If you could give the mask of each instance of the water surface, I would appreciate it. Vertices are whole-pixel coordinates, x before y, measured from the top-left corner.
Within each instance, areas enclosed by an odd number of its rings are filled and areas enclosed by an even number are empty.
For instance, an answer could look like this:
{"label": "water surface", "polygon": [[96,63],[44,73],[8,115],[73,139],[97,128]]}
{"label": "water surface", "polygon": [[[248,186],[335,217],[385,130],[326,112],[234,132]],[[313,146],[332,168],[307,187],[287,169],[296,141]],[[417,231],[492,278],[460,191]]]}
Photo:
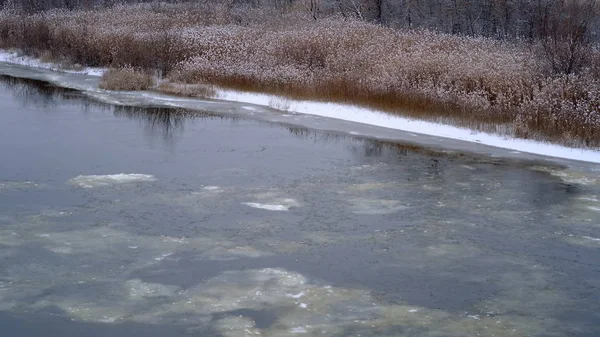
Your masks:
{"label": "water surface", "polygon": [[92,101],[76,91],[57,88],[42,82],[1,77],[0,96],[0,332],[5,336],[451,336],[599,336],[600,328],[600,178],[595,170],[573,163],[572,167],[529,159],[507,159],[352,137],[339,132],[317,131],[284,123],[249,119],[239,115],[153,107],[115,106]]}

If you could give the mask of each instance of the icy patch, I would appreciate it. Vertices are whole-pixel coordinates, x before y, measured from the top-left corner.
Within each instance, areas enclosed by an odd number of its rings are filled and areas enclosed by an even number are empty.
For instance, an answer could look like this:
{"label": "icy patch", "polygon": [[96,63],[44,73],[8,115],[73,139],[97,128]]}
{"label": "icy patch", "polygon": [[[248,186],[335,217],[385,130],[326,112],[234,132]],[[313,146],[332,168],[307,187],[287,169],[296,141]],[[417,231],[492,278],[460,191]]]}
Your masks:
{"label": "icy patch", "polygon": [[121,174],[105,175],[81,175],[71,179],[69,183],[81,188],[91,188],[98,187],[111,186],[121,184],[125,184],[143,182],[147,182],[156,181],[156,178],[154,176],[145,174],[125,174]]}
{"label": "icy patch", "polygon": [[130,298],[134,299],[156,297],[171,297],[176,295],[180,291],[179,287],[170,285],[165,285],[158,283],[147,283],[137,279],[126,281],[125,285],[125,289],[126,289]]}
{"label": "icy patch", "polygon": [[563,169],[565,170],[551,168],[543,166],[536,166],[531,169],[542,172],[546,172],[554,176],[559,178],[566,183],[576,184],[583,185],[600,185],[600,177],[596,176],[590,176],[587,174],[581,172],[577,172],[569,169]]}
{"label": "icy patch", "polygon": [[25,190],[36,189],[41,187],[41,185],[37,183],[29,181],[21,181],[23,182],[15,181],[0,181],[0,191],[5,190]]}
{"label": "icy patch", "polygon": [[64,247],[55,247],[49,248],[49,250],[55,253],[60,254],[71,254],[73,250],[72,248],[63,246]]}
{"label": "icy patch", "polygon": [[218,320],[214,325],[215,330],[219,331],[222,336],[227,337],[239,337],[260,336],[261,334],[260,330],[255,327],[255,322],[248,318],[241,316],[235,317],[228,317]]}
{"label": "icy patch", "polygon": [[308,332],[306,328],[302,327],[294,327],[290,329],[290,332],[294,334],[304,334]]}
{"label": "icy patch", "polygon": [[258,199],[257,202],[243,202],[242,204],[250,207],[272,211],[289,211],[291,208],[300,206],[300,204],[297,200],[290,198],[283,198],[277,193],[262,193],[254,196],[254,198]]}
{"label": "icy patch", "polygon": [[216,186],[207,186],[203,187],[204,190],[211,191],[222,191],[222,189],[220,187]]}
{"label": "icy patch", "polygon": [[374,199],[360,198],[356,198],[348,201],[352,204],[353,213],[357,214],[368,215],[375,215],[392,214],[404,210],[409,208],[401,204],[401,202],[397,200]]}
{"label": "icy patch", "polygon": [[287,296],[291,298],[298,299],[304,296],[305,294],[305,292],[303,291],[296,294],[288,294]]}
{"label": "icy patch", "polygon": [[587,236],[582,236],[582,238],[593,241],[600,242],[600,238],[591,237]]}
{"label": "icy patch", "polygon": [[[300,274],[283,269],[268,268],[237,271],[227,271],[219,275],[202,281],[184,290],[176,286],[157,283],[150,283],[135,279],[125,281],[108,278],[104,279],[108,296],[98,298],[95,294],[85,295],[60,292],[50,296],[31,296],[45,292],[45,282],[35,283],[36,289],[30,289],[30,283],[17,282],[8,284],[0,284],[0,292],[0,305],[25,298],[37,298],[29,307],[26,301],[22,310],[54,306],[61,309],[72,318],[92,322],[113,322],[124,320],[149,324],[159,324],[163,322],[192,327],[185,330],[196,335],[201,335],[205,331],[214,331],[223,336],[271,336],[286,337],[298,334],[333,336],[346,336],[348,331],[354,331],[358,326],[363,337],[387,336],[399,326],[408,329],[419,329],[424,335],[447,336],[498,336],[511,337],[536,335],[547,327],[540,326],[534,316],[521,317],[503,313],[513,310],[502,310],[492,316],[477,315],[478,319],[467,317],[467,313],[461,314],[411,305],[382,303],[367,289],[348,288],[325,286],[317,280],[310,280]],[[258,329],[261,312],[275,312],[276,322]],[[64,279],[65,273],[52,274],[51,287],[73,283],[72,279]],[[299,293],[304,293],[301,303],[291,296],[298,297]],[[520,302],[513,304],[520,308]]]}
{"label": "icy patch", "polygon": [[381,190],[386,188],[395,187],[398,185],[392,182],[388,183],[377,182],[379,183],[361,183],[353,184],[348,186],[348,189],[352,191],[361,191],[359,192],[366,191],[377,190]]}
{"label": "icy patch", "polygon": [[442,244],[436,245],[428,246],[425,252],[426,255],[434,257],[442,257],[458,259],[462,259],[471,258],[481,253],[477,248],[470,246],[466,245],[452,244]]}
{"label": "icy patch", "polygon": [[242,258],[257,258],[261,257],[272,256],[272,253],[265,252],[257,250],[251,247],[240,246],[238,247],[230,248],[220,247],[216,247],[202,254],[200,258],[211,260],[223,261],[234,260]]}
{"label": "icy patch", "polygon": [[21,65],[36,68],[48,69],[62,72],[80,74],[92,76],[102,76],[107,69],[101,68],[93,68],[87,67],[79,69],[66,69],[55,63],[44,62],[39,59],[27,56],[22,55],[15,51],[0,50],[0,62],[3,62]]}
{"label": "icy patch", "polygon": [[245,202],[241,204],[243,204],[248,206],[254,208],[262,209],[272,211],[289,211],[290,207],[290,206],[281,205],[265,204],[249,202]]}
{"label": "icy patch", "polygon": [[585,197],[579,197],[578,199],[580,200],[587,201],[591,202],[600,203],[600,199],[599,199],[596,197],[587,196]]}
{"label": "icy patch", "polygon": [[10,247],[15,247],[25,243],[25,241],[19,234],[19,233],[12,231],[0,231],[0,245],[2,245]]}
{"label": "icy patch", "polygon": [[165,253],[160,255],[160,256],[154,258],[155,261],[162,261],[166,258],[174,254],[171,252],[167,253]]}

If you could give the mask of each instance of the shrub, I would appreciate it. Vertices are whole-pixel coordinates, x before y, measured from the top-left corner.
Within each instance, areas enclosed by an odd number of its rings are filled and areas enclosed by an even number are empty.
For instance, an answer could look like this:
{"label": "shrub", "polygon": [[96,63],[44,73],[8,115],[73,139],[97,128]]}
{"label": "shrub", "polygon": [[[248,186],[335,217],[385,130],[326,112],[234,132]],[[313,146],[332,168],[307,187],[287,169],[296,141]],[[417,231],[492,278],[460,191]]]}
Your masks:
{"label": "shrub", "polygon": [[99,84],[99,88],[107,90],[115,90],[128,91],[147,90],[154,86],[154,80],[152,76],[129,67],[117,68],[119,69],[112,68],[105,72],[101,78]]}

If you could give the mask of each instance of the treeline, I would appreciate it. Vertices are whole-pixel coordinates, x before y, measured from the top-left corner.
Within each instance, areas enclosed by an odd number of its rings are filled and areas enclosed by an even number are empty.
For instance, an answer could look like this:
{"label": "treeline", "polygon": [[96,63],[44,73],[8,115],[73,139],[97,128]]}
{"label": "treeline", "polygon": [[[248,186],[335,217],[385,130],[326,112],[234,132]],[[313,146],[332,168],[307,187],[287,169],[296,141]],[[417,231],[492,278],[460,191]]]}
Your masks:
{"label": "treeline", "polygon": [[[574,33],[585,33],[589,39],[600,41],[599,0],[190,0],[168,0],[167,3],[180,2],[192,3],[197,2],[219,2],[234,6],[246,6],[278,9],[283,11],[296,10],[305,10],[314,19],[337,15],[375,22],[394,27],[431,29],[445,33],[500,38],[540,39],[557,34]],[[58,8],[74,9],[110,6],[117,4],[152,2],[148,0],[0,0],[0,6],[11,6],[29,13]]]}
{"label": "treeline", "polygon": [[[190,5],[226,8],[231,12],[244,13],[254,13],[258,10],[269,11],[270,15],[284,15],[292,12],[301,13],[311,20],[317,20],[333,17],[366,21],[394,28],[411,29],[425,29],[455,35],[492,38],[494,39],[534,43],[543,57],[547,59],[555,73],[571,74],[585,67],[594,60],[589,60],[589,49],[600,44],[600,0],[190,0],[166,0],[167,3],[181,2]],[[59,8],[71,10],[110,7],[118,4],[148,2],[147,0],[0,0],[1,7],[17,13],[31,14]],[[244,20],[240,17],[239,24]]]}

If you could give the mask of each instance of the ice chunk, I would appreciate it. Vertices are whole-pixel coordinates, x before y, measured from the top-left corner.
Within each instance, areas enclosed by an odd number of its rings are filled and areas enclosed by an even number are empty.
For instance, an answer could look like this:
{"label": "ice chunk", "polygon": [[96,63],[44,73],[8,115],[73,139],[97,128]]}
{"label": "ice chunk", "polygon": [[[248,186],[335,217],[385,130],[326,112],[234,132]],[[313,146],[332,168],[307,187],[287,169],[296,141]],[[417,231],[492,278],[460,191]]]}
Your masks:
{"label": "ice chunk", "polygon": [[74,185],[78,187],[85,188],[90,188],[106,186],[110,186],[120,184],[134,183],[141,182],[147,182],[156,181],[156,179],[153,175],[135,173],[129,174],[120,173],[122,174],[102,175],[81,175],[71,179],[69,182]]}
{"label": "ice chunk", "polygon": [[286,296],[296,299],[298,299],[304,296],[305,294],[305,292],[303,291],[297,294],[289,294]]}
{"label": "ice chunk", "polygon": [[250,207],[267,210],[272,211],[289,211],[290,207],[290,206],[283,205],[277,204],[266,204],[250,202],[241,203]]}
{"label": "ice chunk", "polygon": [[303,334],[309,332],[303,327],[294,327],[290,329],[290,332],[293,333],[298,334],[302,333]]}

